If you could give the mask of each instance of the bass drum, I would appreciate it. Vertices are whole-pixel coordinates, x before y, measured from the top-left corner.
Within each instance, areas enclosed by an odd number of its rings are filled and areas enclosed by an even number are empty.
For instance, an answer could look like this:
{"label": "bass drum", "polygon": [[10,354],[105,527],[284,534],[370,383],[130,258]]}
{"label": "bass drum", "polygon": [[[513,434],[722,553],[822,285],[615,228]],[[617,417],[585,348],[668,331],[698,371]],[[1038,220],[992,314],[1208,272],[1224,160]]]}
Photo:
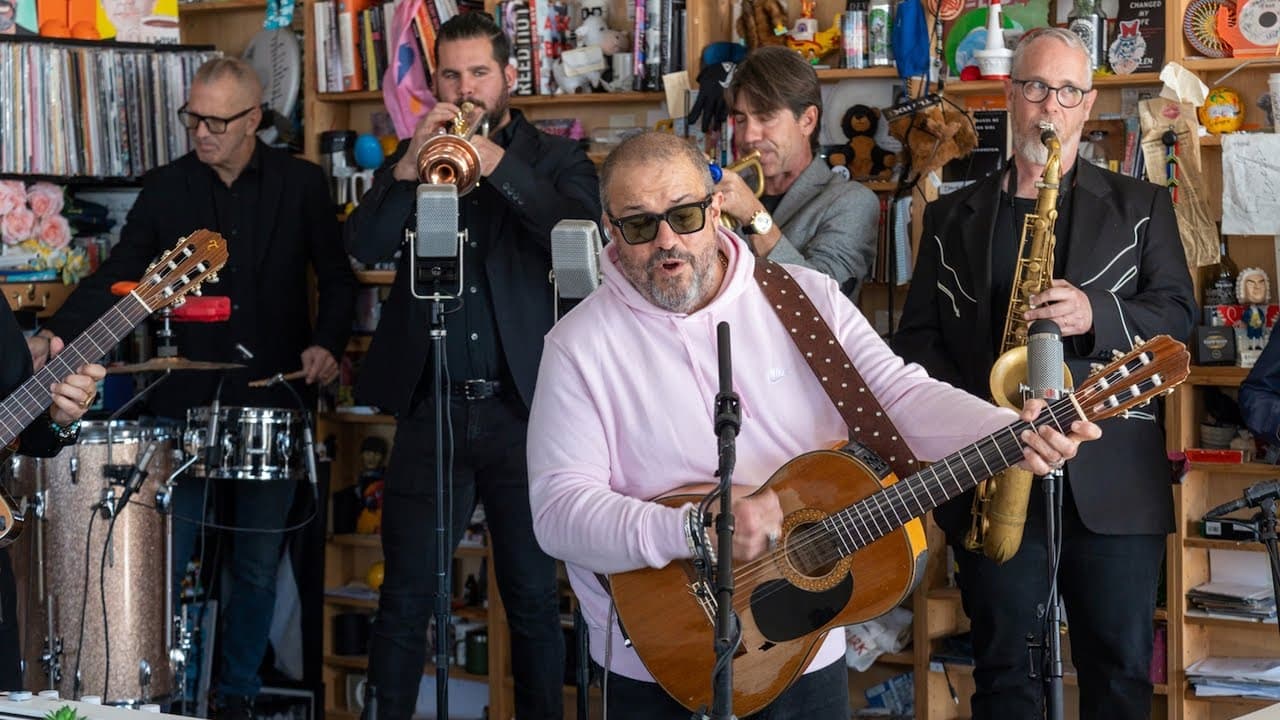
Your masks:
{"label": "bass drum", "polygon": [[[100,422],[83,422],[78,444],[66,448],[55,458],[14,458],[13,494],[27,506],[25,531],[10,549],[18,581],[25,688],[58,690],[63,699],[98,694],[105,703],[129,705],[168,701],[174,690],[175,677],[170,664],[170,578],[168,561],[169,516],[155,510],[156,495],[174,465],[174,444],[166,432],[129,422],[110,423]],[[147,444],[157,443],[144,483],[112,519],[103,512],[103,498],[109,495],[118,502],[125,485],[111,476],[128,474]],[[107,472],[107,464],[121,467],[117,474]]]}

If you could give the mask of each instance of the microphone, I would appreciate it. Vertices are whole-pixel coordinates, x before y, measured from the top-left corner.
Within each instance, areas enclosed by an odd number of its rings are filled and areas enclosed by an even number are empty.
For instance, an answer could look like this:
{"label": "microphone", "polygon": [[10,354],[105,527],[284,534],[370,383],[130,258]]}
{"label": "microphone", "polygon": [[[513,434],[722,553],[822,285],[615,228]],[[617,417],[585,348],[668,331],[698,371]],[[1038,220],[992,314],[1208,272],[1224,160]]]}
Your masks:
{"label": "microphone", "polygon": [[305,465],[310,485],[313,492],[313,498],[318,500],[318,479],[315,459],[314,438],[310,420],[305,412],[302,417],[303,452]]}
{"label": "microphone", "polygon": [[131,469],[123,487],[120,497],[116,499],[113,491],[109,488],[104,492],[101,504],[102,515],[107,520],[126,507],[131,496],[140,489],[148,474],[147,469],[156,450],[158,443],[150,442],[145,445]]}
{"label": "microphone", "polygon": [[1259,507],[1265,500],[1280,498],[1280,480],[1261,481],[1244,490],[1241,498],[1220,505],[1207,512],[1204,517],[1208,518],[1225,515],[1247,507]]}
{"label": "microphone", "polygon": [[577,219],[565,219],[554,225],[551,235],[552,273],[551,278],[559,298],[570,299],[582,299],[598,287],[601,281],[600,256],[602,249],[601,235],[595,221]]}
{"label": "microphone", "polygon": [[1055,400],[1060,398],[1065,387],[1063,351],[1059,326],[1052,321],[1043,319],[1032,322],[1028,330],[1027,360],[1028,385],[1031,397],[1048,400]]}
{"label": "microphone", "polygon": [[[461,295],[460,253],[458,195],[457,186],[450,184],[422,184],[417,187],[415,229],[413,245],[413,292],[419,299],[457,297]],[[443,292],[443,286],[454,281],[459,283],[456,294],[451,295]]]}
{"label": "microphone", "polygon": [[209,416],[206,428],[205,444],[203,449],[205,473],[210,473],[216,465],[215,460],[217,459],[215,455],[219,434],[220,397],[225,379],[225,374],[220,374],[219,379],[212,402],[209,407]]}

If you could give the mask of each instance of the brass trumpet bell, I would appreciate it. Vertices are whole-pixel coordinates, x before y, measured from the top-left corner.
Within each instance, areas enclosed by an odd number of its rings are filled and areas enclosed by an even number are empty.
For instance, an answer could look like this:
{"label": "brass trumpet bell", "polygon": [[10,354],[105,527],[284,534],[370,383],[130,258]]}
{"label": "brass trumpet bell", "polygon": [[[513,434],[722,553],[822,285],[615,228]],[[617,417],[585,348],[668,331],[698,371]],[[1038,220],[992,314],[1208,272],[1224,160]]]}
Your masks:
{"label": "brass trumpet bell", "polygon": [[[732,164],[724,168],[724,172],[732,172],[738,174],[752,191],[757,198],[763,195],[765,180],[759,151],[755,150],[741,158]],[[722,212],[720,216],[720,223],[727,230],[734,231],[741,225],[741,221],[731,216],[727,213]]]}
{"label": "brass trumpet bell", "polygon": [[431,184],[451,184],[456,186],[460,197],[469,193],[477,186],[480,179],[481,164],[478,152],[470,140],[478,130],[486,137],[488,132],[488,123],[483,107],[465,101],[460,107],[457,115],[447,128],[424,142],[417,154],[416,163],[420,182]]}

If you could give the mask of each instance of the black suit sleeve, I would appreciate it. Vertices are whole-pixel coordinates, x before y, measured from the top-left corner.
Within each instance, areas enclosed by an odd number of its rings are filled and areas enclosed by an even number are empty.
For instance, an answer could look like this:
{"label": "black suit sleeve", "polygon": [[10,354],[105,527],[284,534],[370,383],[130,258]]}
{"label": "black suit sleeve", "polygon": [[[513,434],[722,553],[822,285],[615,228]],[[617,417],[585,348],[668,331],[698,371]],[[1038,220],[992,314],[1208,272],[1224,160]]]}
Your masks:
{"label": "black suit sleeve", "polygon": [[945,345],[938,314],[953,305],[942,303],[939,294],[940,238],[937,234],[939,225],[937,214],[938,206],[926,208],[919,251],[899,326],[891,341],[892,348],[907,361],[921,364],[932,377],[959,387],[964,387],[962,373],[953,356],[945,351]]}
{"label": "black suit sleeve", "polygon": [[409,140],[402,140],[396,150],[376,172],[372,184],[345,222],[343,229],[344,242],[347,252],[361,262],[371,264],[390,260],[404,240],[404,230],[413,212],[414,182],[397,180],[394,176],[394,167],[407,149]]}
{"label": "black suit sleeve", "polygon": [[1239,390],[1239,403],[1246,424],[1253,433],[1273,444],[1280,440],[1280,341],[1268,343]]}
{"label": "black suit sleeve", "polygon": [[1082,287],[1090,302],[1093,316],[1093,332],[1073,339],[1075,352],[1081,357],[1108,360],[1113,349],[1130,350],[1135,334],[1145,339],[1164,333],[1183,343],[1188,340],[1195,319],[1196,307],[1193,289],[1169,194],[1162,189],[1155,189],[1151,194],[1145,223],[1135,230],[1137,292],[1127,297],[1106,288]]}
{"label": "black suit sleeve", "polygon": [[318,293],[318,305],[312,344],[325,348],[338,360],[342,357],[351,330],[358,284],[343,247],[339,226],[336,218],[330,210],[332,205],[323,172],[318,166],[307,164],[302,178],[305,207],[316,209],[305,218],[304,234],[308,255],[316,276]]}
{"label": "black suit sleeve", "polygon": [[[32,373],[32,363],[24,337],[11,310],[5,302],[0,310],[0,330],[4,351],[0,361],[0,399],[7,399]],[[18,435],[18,451],[26,456],[52,457],[61,449],[62,444],[56,437],[51,427],[47,413],[42,413]]]}
{"label": "black suit sleeve", "polygon": [[558,160],[553,164],[543,167],[536,159],[525,156],[533,148],[515,147],[508,149],[501,161],[487,179],[508,202],[516,217],[528,234],[550,254],[550,235],[555,224],[564,219],[582,219],[596,221],[601,217],[598,179],[595,167],[579,144],[565,153],[544,153],[543,158],[552,155]]}
{"label": "black suit sleeve", "polygon": [[119,242],[113,248],[110,255],[95,272],[83,279],[54,316],[46,321],[44,327],[70,342],[107,311],[118,300],[110,292],[111,285],[120,281],[138,281],[149,264],[171,245],[177,242],[178,238],[161,239],[153,219],[163,216],[164,212],[156,206],[155,176],[153,174],[138,196],[126,219]]}

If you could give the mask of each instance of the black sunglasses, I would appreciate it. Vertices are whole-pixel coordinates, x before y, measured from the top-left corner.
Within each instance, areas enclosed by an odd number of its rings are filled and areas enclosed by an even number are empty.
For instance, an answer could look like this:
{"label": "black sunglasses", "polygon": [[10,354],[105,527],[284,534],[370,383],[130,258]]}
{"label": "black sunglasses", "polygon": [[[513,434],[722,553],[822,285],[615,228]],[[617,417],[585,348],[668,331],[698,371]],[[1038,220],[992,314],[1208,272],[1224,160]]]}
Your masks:
{"label": "black sunglasses", "polygon": [[230,123],[248,114],[259,106],[253,106],[229,117],[221,117],[200,115],[187,110],[187,103],[183,104],[177,112],[180,122],[189,130],[195,131],[202,121],[211,134],[221,134],[225,133]]}
{"label": "black sunglasses", "polygon": [[701,231],[705,225],[706,211],[712,200],[712,194],[702,200],[672,207],[662,213],[643,213],[617,218],[609,213],[610,223],[620,229],[624,240],[629,244],[636,245],[652,242],[657,236],[660,222],[665,220],[674,232],[681,235]]}

